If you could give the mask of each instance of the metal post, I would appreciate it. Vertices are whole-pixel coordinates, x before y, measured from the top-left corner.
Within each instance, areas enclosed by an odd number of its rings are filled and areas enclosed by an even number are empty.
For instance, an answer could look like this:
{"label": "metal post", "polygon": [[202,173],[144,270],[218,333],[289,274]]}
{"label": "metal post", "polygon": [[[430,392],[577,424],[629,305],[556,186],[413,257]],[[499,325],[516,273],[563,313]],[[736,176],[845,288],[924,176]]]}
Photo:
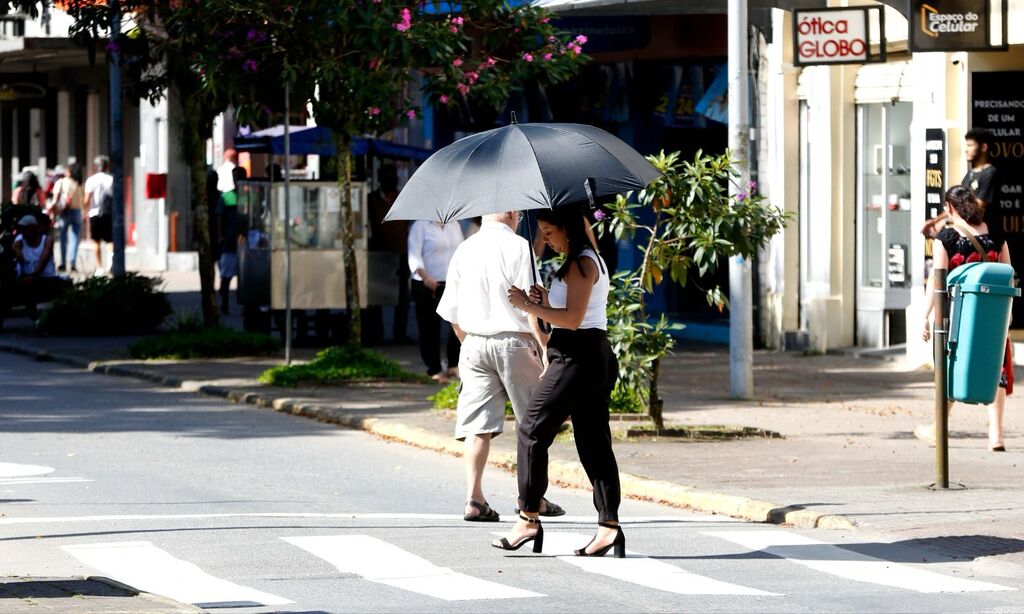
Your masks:
{"label": "metal post", "polygon": [[284,185],[285,189],[284,204],[284,210],[285,224],[284,228],[285,250],[285,362],[290,365],[291,361],[292,330],[291,289],[291,254],[290,231],[290,174],[289,170],[290,164],[290,82],[286,80],[285,85],[284,154],[285,158],[284,165]]}
{"label": "metal post", "polygon": [[[739,185],[732,187],[732,193],[745,192],[748,188],[750,175],[749,164],[748,51],[748,21],[747,0],[729,0],[727,12],[728,38],[728,99],[729,145],[734,160],[740,170]],[[750,398],[753,393],[752,358],[752,284],[750,262],[741,257],[730,258],[729,270],[730,278],[730,356],[731,390],[733,396],[739,398]]]}
{"label": "metal post", "polygon": [[124,174],[123,163],[124,153],[122,107],[122,76],[120,64],[120,54],[116,47],[121,25],[121,16],[118,0],[112,0],[110,5],[112,10],[110,40],[110,53],[114,54],[109,66],[110,171],[112,176],[111,213],[113,252],[111,267],[112,276],[122,276],[125,272],[125,223],[124,200]]}
{"label": "metal post", "polygon": [[947,278],[947,269],[933,269],[935,283],[934,298],[936,317],[932,328],[935,386],[935,443],[936,477],[935,488],[949,489],[948,466],[948,409],[947,386],[947,342],[949,328]]}

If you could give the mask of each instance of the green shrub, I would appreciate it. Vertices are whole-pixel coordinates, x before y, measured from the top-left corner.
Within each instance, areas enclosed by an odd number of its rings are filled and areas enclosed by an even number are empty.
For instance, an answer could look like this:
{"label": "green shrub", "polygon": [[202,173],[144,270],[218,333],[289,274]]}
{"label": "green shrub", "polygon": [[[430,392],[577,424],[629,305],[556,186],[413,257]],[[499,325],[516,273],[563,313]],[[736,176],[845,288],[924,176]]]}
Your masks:
{"label": "green shrub", "polygon": [[[452,381],[436,393],[427,397],[428,401],[432,402],[434,408],[441,410],[456,410],[458,405],[458,401],[460,389],[460,382],[456,381]],[[510,401],[506,401],[505,408],[505,414],[509,416],[515,415]]]}
{"label": "green shrub", "polygon": [[163,358],[168,359],[215,358],[224,357],[259,355],[273,353],[280,349],[282,343],[276,338],[262,334],[239,331],[223,327],[213,327],[182,331],[177,329],[151,337],[147,337],[131,345],[128,350],[134,358],[145,359]]}
{"label": "green shrub", "polygon": [[434,408],[444,410],[456,410],[457,406],[460,388],[459,382],[453,381],[434,394],[427,397],[428,401],[432,402]]}
{"label": "green shrub", "polygon": [[40,331],[46,334],[67,335],[92,335],[99,336],[152,334],[173,311],[166,296],[159,288],[162,280],[131,273],[116,277],[94,277],[77,284],[59,296],[42,316],[39,326]]}
{"label": "green shrub", "polygon": [[303,383],[328,384],[362,380],[387,380],[426,383],[431,381],[424,376],[411,373],[404,370],[395,362],[375,352],[359,348],[345,347],[333,347],[321,351],[313,360],[308,363],[274,367],[264,372],[260,378],[261,382],[275,386],[295,387]]}

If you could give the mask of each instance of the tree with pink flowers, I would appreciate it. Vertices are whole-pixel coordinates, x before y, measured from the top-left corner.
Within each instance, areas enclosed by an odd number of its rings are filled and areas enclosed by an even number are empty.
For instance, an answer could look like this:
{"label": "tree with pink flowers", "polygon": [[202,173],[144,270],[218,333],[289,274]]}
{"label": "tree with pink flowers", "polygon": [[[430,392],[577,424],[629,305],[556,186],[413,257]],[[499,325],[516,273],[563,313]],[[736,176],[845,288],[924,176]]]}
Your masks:
{"label": "tree with pink flowers", "polygon": [[573,36],[554,27],[547,12],[529,4],[513,7],[503,0],[481,0],[462,4],[458,13],[440,11],[449,4],[429,1],[363,0],[297,0],[291,8],[297,31],[307,30],[308,36],[292,33],[290,39],[308,41],[302,47],[288,51],[288,63],[297,79],[319,88],[311,102],[316,122],[333,130],[339,159],[339,188],[343,197],[339,232],[343,243],[350,344],[359,344],[361,334],[356,259],[354,247],[355,222],[352,210],[350,145],[353,137],[382,134],[419,116],[423,104],[435,104],[458,113],[475,105],[502,108],[512,91],[529,82],[547,85],[569,79],[583,62],[584,36]]}

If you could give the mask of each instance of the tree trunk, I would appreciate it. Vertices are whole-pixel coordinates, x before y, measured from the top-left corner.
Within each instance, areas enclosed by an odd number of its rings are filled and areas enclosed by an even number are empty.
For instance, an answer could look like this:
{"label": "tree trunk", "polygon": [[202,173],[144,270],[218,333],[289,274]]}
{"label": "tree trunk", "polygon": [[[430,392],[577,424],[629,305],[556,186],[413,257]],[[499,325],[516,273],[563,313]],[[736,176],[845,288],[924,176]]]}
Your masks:
{"label": "tree trunk", "polygon": [[209,131],[209,127],[203,126],[201,118],[202,114],[193,101],[196,98],[182,94],[181,98],[184,117],[180,125],[182,130],[181,139],[183,160],[191,171],[191,190],[193,221],[193,229],[199,261],[199,271],[201,286],[201,302],[204,325],[215,326],[219,324],[219,312],[214,284],[215,279],[209,227],[209,210],[206,191],[206,174],[205,159],[206,151],[204,134]]}
{"label": "tree trunk", "polygon": [[339,227],[343,244],[343,261],[345,280],[346,306],[348,310],[348,346],[353,347],[361,347],[361,305],[359,289],[359,280],[356,253],[355,221],[352,203],[351,176],[351,137],[336,130],[336,147],[338,166],[338,179],[341,201]]}
{"label": "tree trunk", "polygon": [[664,427],[664,421],[662,412],[663,408],[663,401],[660,397],[658,391],[658,382],[660,370],[660,359],[655,359],[652,364],[649,392],[648,410],[656,429],[660,432]]}

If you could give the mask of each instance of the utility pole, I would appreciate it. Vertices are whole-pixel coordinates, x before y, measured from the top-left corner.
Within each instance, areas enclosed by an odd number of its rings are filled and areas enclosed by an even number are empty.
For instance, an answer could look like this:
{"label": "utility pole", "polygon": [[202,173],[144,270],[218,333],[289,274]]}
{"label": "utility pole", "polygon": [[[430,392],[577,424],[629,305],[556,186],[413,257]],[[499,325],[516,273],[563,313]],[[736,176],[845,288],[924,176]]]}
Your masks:
{"label": "utility pole", "polygon": [[122,108],[122,73],[120,63],[120,51],[117,46],[121,25],[121,14],[118,0],[110,0],[111,15],[110,45],[107,52],[114,57],[109,58],[109,110],[110,130],[109,134],[110,148],[110,171],[112,176],[111,215],[113,250],[111,273],[115,276],[125,275],[125,232],[124,197],[124,175],[123,162],[124,154]]}
{"label": "utility pole", "polygon": [[[749,157],[748,29],[747,0],[729,0],[727,12],[728,44],[728,115],[729,145],[733,158],[740,168],[739,183],[731,188],[731,194],[745,193],[748,189],[750,177]],[[753,394],[752,356],[752,282],[750,261],[736,255],[729,260],[730,288],[730,378],[732,396],[739,398],[750,398]]]}

